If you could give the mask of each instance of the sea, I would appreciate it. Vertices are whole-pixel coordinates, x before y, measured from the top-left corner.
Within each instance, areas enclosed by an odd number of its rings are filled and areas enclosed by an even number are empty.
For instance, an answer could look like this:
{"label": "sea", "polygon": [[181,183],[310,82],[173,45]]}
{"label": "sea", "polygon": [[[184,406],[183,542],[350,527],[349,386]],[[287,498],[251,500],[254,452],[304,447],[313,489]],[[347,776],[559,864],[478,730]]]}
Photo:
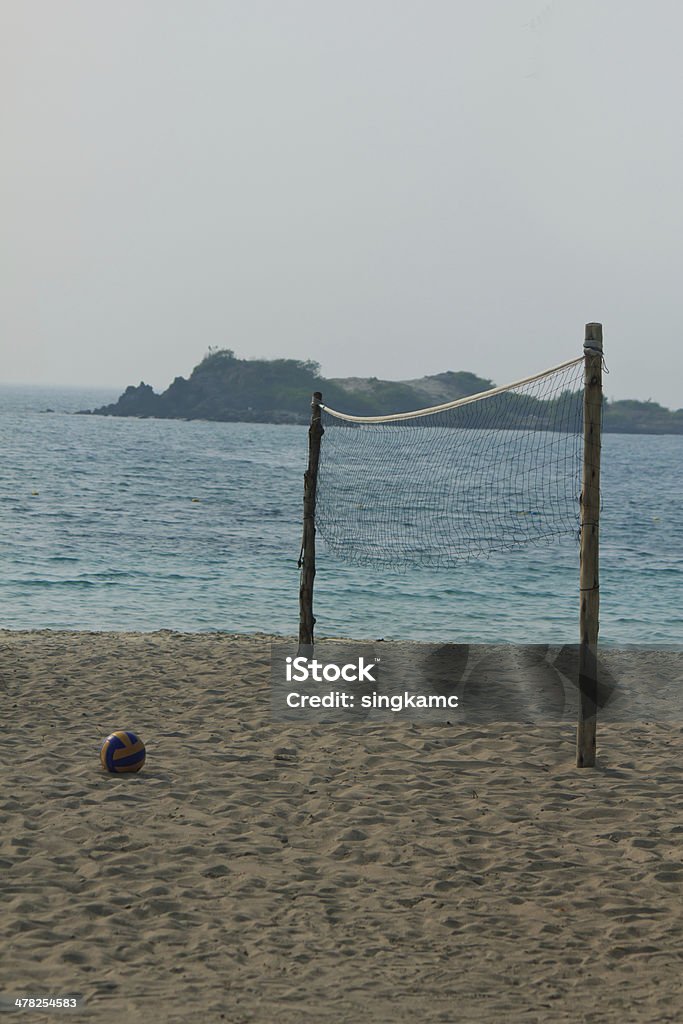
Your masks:
{"label": "sea", "polygon": [[[292,635],[297,631],[303,476],[307,461],[307,429],[299,426],[83,416],[73,414],[117,399],[115,390],[0,386],[0,626],[11,629],[226,632]],[[554,545],[527,548],[438,572],[417,568],[402,572],[351,566],[319,545],[315,597],[317,635],[364,639],[405,639],[445,643],[567,644],[578,641],[578,540],[568,536]],[[606,435],[603,439],[602,475],[600,643],[617,646],[678,647],[683,643],[683,436]]]}

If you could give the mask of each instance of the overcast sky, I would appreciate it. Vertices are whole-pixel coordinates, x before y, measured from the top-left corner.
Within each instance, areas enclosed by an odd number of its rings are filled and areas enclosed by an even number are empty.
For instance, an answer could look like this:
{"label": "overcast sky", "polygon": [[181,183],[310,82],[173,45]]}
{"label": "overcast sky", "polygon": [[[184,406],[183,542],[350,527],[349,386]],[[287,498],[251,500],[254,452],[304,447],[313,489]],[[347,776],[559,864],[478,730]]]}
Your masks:
{"label": "overcast sky", "polygon": [[2,261],[0,269],[0,382],[122,386],[142,379],[160,389],[193,368],[210,346],[232,347],[238,356],[316,358],[327,376],[370,375],[395,379],[466,368],[503,384],[581,353],[584,322],[604,322],[608,397],[652,398],[670,407],[683,407],[683,186],[682,73],[683,4],[675,0],[184,0],[0,0]]}

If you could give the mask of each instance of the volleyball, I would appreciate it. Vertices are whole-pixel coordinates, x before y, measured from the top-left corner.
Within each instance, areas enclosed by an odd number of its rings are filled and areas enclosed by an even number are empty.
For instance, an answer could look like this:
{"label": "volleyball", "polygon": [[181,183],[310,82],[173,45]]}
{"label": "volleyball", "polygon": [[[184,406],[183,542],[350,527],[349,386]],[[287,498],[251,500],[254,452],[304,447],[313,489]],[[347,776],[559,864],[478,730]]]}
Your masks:
{"label": "volleyball", "polygon": [[126,730],[114,732],[107,737],[101,747],[100,756],[102,767],[106,770],[113,773],[126,773],[139,771],[145,762],[146,752],[144,743],[134,732]]}

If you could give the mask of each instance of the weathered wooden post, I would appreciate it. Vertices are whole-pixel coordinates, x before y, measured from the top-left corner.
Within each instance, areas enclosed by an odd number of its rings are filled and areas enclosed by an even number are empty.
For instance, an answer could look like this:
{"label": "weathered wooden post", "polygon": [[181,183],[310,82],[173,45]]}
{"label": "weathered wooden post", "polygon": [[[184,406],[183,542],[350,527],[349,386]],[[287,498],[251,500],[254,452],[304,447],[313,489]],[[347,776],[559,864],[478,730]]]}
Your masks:
{"label": "weathered wooden post", "polygon": [[321,410],[322,392],[314,392],[311,405],[312,411],[309,432],[309,463],[304,475],[303,529],[301,553],[299,558],[300,578],[300,600],[299,651],[305,648],[312,649],[314,642],[314,627],[316,620],[313,614],[313,588],[316,569],[315,564],[315,515],[317,480],[321,440],[324,432],[321,420]]}
{"label": "weathered wooden post", "polygon": [[579,672],[580,705],[577,732],[577,767],[595,767],[598,682],[598,665],[597,652],[599,621],[599,534],[603,340],[601,323],[588,323],[585,329],[584,355],[585,363],[584,390],[584,445],[580,519],[580,627]]}

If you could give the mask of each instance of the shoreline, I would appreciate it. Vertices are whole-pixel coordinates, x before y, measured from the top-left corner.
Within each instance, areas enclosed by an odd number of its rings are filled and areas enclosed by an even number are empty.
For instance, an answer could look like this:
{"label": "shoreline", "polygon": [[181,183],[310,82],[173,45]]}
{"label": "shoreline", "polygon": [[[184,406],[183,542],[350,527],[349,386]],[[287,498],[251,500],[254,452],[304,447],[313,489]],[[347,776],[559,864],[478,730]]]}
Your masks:
{"label": "shoreline", "polygon": [[[162,627],[161,628],[132,630],[128,629],[93,629],[53,627],[0,627],[0,638],[18,636],[62,635],[66,637],[81,636],[137,637],[160,636],[179,636],[208,638],[257,639],[274,643],[296,642],[296,633],[267,633],[258,631],[248,632],[217,629],[191,630]],[[457,642],[467,646],[495,648],[560,647],[578,645],[578,641],[558,641],[552,644],[509,641],[467,641],[425,640],[410,638],[402,639],[379,637],[349,637],[329,635],[316,635],[315,644],[331,643],[366,644],[379,643],[390,645],[435,647]],[[656,652],[661,651],[683,652],[683,643],[666,642],[649,645],[638,643],[630,644],[599,638],[598,647],[607,651],[625,653],[636,651]]]}

